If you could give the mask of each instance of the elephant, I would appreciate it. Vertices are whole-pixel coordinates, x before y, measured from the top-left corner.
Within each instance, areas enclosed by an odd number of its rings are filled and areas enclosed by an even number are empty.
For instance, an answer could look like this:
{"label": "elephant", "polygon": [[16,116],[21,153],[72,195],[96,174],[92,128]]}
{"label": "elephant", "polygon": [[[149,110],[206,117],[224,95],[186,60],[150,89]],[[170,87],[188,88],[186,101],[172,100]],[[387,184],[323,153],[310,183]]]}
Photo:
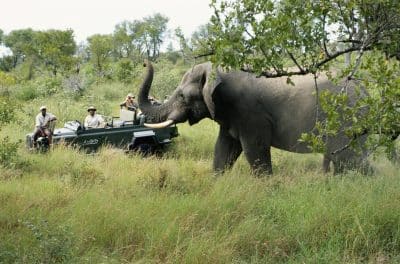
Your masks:
{"label": "elephant", "polygon": [[[310,149],[306,143],[298,141],[303,133],[312,132],[318,119],[323,121],[324,115],[317,106],[318,102],[315,95],[315,81],[313,75],[295,76],[290,77],[296,86],[288,84],[286,77],[276,78],[259,77],[247,72],[231,70],[227,71],[218,68],[213,71],[211,62],[205,62],[194,66],[185,73],[180,83],[167,102],[157,106],[152,105],[148,98],[154,74],[154,68],[150,62],[146,62],[147,70],[140,88],[138,99],[139,107],[146,117],[145,125],[154,129],[188,121],[191,126],[206,118],[210,118],[219,124],[219,131],[214,150],[213,168],[217,173],[231,168],[242,152],[250,165],[252,172],[257,175],[264,174],[272,174],[271,147],[291,152],[304,153],[311,153]],[[350,139],[341,131],[338,135],[325,138],[326,152],[325,157],[334,163],[334,173],[341,173],[345,169],[353,169],[363,164],[367,166],[366,151],[356,152],[349,148],[333,153],[347,144]],[[317,80],[318,87],[320,91],[327,89],[337,93],[341,87],[330,82],[326,76],[321,75]],[[355,91],[355,85],[351,84],[347,87],[351,101],[355,101],[358,96]],[[364,136],[357,140],[362,144]]]}
{"label": "elephant", "polygon": [[[322,165],[324,174],[325,173],[328,173],[330,170],[330,166],[332,159],[331,161],[331,156],[327,155],[324,155],[323,158],[323,165]],[[389,161],[390,160],[395,163],[398,163],[399,161],[399,155],[395,147],[391,150],[389,157]],[[385,134],[388,136],[390,136],[390,139],[392,142],[397,140],[398,139],[400,135],[400,131],[395,131],[393,132],[389,132]]]}

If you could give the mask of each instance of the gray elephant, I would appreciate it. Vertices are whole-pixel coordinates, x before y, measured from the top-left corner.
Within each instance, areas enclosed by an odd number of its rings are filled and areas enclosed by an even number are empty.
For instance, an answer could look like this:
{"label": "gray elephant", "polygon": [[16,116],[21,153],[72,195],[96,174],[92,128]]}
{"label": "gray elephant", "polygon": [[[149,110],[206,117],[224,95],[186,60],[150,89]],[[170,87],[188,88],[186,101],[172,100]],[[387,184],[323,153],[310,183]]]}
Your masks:
{"label": "gray elephant", "polygon": [[[288,85],[285,78],[266,78],[239,71],[224,72],[217,69],[215,81],[211,84],[212,65],[209,61],[195,66],[186,72],[180,84],[166,103],[158,106],[152,105],[147,98],[152,82],[154,71],[151,63],[147,63],[147,71],[138,96],[139,107],[146,116],[147,120],[146,126],[157,128],[188,121],[191,126],[204,118],[210,118],[217,122],[220,126],[219,134],[215,146],[213,167],[215,171],[223,171],[231,167],[239,156],[243,152],[252,169],[256,174],[267,173],[272,174],[271,153],[271,147],[298,153],[310,153],[307,144],[299,142],[300,134],[313,131],[317,118],[317,104],[314,79],[312,75],[300,76],[293,76],[292,80],[297,86]],[[343,132],[338,135],[326,139],[326,150],[325,157],[334,163],[334,173],[339,173],[348,168],[353,168],[366,162],[366,151],[359,154],[348,148],[333,154],[331,153],[346,145],[349,141]],[[318,79],[318,87],[320,91],[327,89],[336,92],[342,88],[332,84],[326,77],[322,76]],[[354,85],[349,85],[350,98],[356,100]],[[323,119],[323,115],[319,113],[318,118]],[[361,145],[364,137],[359,139]]]}

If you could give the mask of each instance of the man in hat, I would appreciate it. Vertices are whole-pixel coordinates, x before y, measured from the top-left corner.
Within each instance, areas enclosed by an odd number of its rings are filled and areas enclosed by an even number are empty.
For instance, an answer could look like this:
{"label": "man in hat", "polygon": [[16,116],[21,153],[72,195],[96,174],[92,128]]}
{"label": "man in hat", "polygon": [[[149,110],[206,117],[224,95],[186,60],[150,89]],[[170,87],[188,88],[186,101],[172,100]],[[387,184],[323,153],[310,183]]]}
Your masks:
{"label": "man in hat", "polygon": [[33,136],[34,146],[36,146],[37,140],[40,137],[47,136],[50,145],[52,142],[52,132],[50,128],[50,124],[57,119],[56,116],[51,113],[47,113],[47,107],[45,106],[41,106],[40,109],[40,113],[36,116],[35,123],[35,130]]}
{"label": "man in hat", "polygon": [[94,106],[90,106],[87,110],[89,113],[86,117],[84,122],[84,126],[87,128],[95,128],[104,127],[105,125],[105,124],[104,120],[101,115],[96,114],[96,109]]}
{"label": "man in hat", "polygon": [[125,101],[120,104],[120,107],[126,107],[127,110],[135,111],[138,107],[138,103],[134,100],[135,98],[135,96],[133,94],[129,93],[126,98]]}

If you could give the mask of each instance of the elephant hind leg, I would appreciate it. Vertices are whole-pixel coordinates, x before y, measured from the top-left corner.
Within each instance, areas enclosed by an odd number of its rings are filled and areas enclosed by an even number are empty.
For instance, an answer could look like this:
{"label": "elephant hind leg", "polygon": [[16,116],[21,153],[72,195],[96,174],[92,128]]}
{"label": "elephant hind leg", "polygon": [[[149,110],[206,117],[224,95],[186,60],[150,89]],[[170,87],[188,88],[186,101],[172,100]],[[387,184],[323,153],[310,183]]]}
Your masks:
{"label": "elephant hind leg", "polygon": [[354,170],[359,172],[362,174],[367,175],[372,173],[372,169],[367,159],[354,154],[355,155],[346,159],[339,159],[333,160],[334,168],[334,174],[340,174],[346,171],[347,170]]}
{"label": "elephant hind leg", "polygon": [[323,172],[326,173],[330,172],[330,164],[331,160],[326,153],[323,157],[323,162],[322,166],[323,168]]}

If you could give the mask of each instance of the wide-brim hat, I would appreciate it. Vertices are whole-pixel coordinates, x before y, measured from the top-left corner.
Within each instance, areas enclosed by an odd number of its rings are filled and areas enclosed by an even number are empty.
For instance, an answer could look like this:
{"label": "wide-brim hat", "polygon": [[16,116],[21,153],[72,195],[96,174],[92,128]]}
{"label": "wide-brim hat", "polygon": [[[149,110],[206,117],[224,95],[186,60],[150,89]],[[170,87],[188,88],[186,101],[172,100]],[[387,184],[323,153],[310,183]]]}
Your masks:
{"label": "wide-brim hat", "polygon": [[93,106],[89,106],[91,107],[88,107],[87,111],[93,110],[96,111],[96,108]]}
{"label": "wide-brim hat", "polygon": [[132,93],[128,93],[127,97],[135,98],[135,97]]}
{"label": "wide-brim hat", "polygon": [[40,107],[40,111],[47,109],[47,107],[43,105],[43,106]]}

